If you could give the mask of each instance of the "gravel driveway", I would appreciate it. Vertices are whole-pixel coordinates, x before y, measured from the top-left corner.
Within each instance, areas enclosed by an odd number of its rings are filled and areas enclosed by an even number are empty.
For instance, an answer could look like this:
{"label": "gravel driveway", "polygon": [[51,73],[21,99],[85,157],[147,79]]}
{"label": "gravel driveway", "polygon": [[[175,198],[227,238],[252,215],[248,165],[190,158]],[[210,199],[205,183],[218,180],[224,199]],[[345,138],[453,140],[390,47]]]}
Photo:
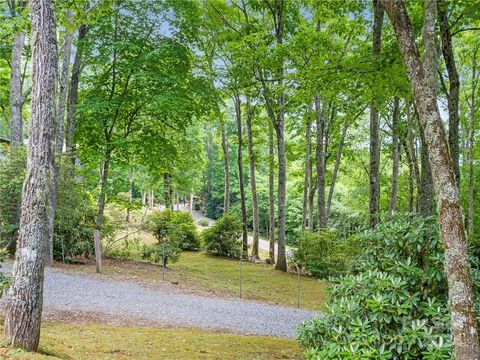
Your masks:
{"label": "gravel driveway", "polygon": [[[258,302],[200,296],[166,288],[147,288],[133,282],[108,278],[101,275],[87,275],[64,269],[46,268],[44,295],[44,312],[49,313],[68,313],[81,320],[82,314],[100,314],[109,323],[120,323],[125,322],[131,325],[152,325],[188,327],[224,331],[243,334],[255,334],[294,338],[297,325],[319,314],[311,311],[266,304]],[[4,264],[4,272],[9,272],[12,264]]]}

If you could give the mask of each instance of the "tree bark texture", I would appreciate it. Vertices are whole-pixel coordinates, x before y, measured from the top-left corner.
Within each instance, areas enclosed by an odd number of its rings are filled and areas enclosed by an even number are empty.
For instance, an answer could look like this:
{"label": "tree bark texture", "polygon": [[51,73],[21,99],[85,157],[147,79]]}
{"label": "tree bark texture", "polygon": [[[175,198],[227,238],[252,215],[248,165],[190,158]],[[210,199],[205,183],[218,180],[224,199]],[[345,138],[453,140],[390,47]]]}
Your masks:
{"label": "tree bark texture", "polygon": [[30,0],[32,34],[33,60],[32,84],[33,83],[29,142],[28,146],[27,171],[23,188],[22,211],[17,251],[12,273],[12,282],[7,294],[5,324],[5,336],[12,345],[36,352],[39,342],[43,296],[44,258],[45,244],[47,240],[50,212],[52,168],[55,115],[55,86],[57,66],[56,41],[56,32],[53,5],[52,0]]}
{"label": "tree bark texture", "polygon": [[101,231],[103,224],[104,213],[106,202],[107,181],[108,179],[110,162],[111,158],[111,152],[108,141],[105,154],[105,160],[103,161],[103,165],[101,170],[101,174],[100,195],[98,205],[98,211],[96,225],[97,230]]}
{"label": "tree bark texture", "polygon": [[319,228],[323,228],[327,227],[325,193],[325,148],[324,144],[325,128],[325,121],[321,101],[318,94],[314,96],[316,119],[316,160],[317,182],[317,188],[318,224]]}
{"label": "tree bark texture", "polygon": [[25,40],[25,30],[21,30],[14,34],[12,49],[11,69],[10,78],[10,98],[9,100],[11,120],[10,119],[11,139],[10,143],[13,153],[16,147],[23,146],[23,123],[22,110],[24,101],[22,91],[22,56]]}
{"label": "tree bark texture", "polygon": [[306,138],[305,164],[304,168],[305,170],[304,183],[303,196],[302,219],[302,233],[304,232],[307,226],[308,197],[310,187],[312,185],[310,181],[311,177],[309,173],[310,172],[311,152],[311,123],[310,119],[307,119],[305,138]]}
{"label": "tree bark texture", "polygon": [[272,264],[276,263],[275,262],[275,200],[274,187],[275,175],[274,173],[275,169],[274,138],[274,134],[273,125],[269,122],[269,143],[268,147],[269,149],[268,153],[269,163],[269,232],[268,230],[269,238],[269,259]]}
{"label": "tree bark texture", "polygon": [[228,145],[226,131],[224,121],[223,123],[223,119],[220,123],[221,137],[223,155],[224,165],[224,199],[223,212],[224,214],[229,211],[230,197],[230,189],[229,166],[228,149]]}
{"label": "tree bark texture", "polygon": [[449,123],[448,139],[450,154],[452,160],[457,186],[459,186],[460,182],[459,151],[459,106],[460,80],[455,61],[453,46],[452,36],[448,19],[448,10],[446,0],[437,0],[436,2],[438,11],[442,48],[442,52],[449,79],[449,88],[447,96],[448,104]]}
{"label": "tree bark texture", "polygon": [[258,200],[256,184],[255,163],[254,146],[253,141],[252,120],[253,116],[249,96],[247,96],[246,101],[246,109],[247,115],[246,120],[247,134],[248,144],[249,164],[249,168],[250,182],[252,203],[253,217],[253,237],[252,256],[253,260],[259,259],[259,217]]}
{"label": "tree bark texture", "polygon": [[431,165],[437,198],[439,227],[445,250],[445,262],[448,284],[448,293],[451,315],[454,351],[456,360],[479,360],[479,351],[477,321],[473,305],[473,297],[465,234],[459,198],[459,193],[453,167],[450,156],[445,132],[438,108],[436,93],[429,82],[416,45],[412,26],[403,0],[380,0],[382,5],[390,17],[414,96],[415,105],[418,112],[420,126],[424,131],[424,137],[427,145],[429,161]]}
{"label": "tree bark texture", "polygon": [[399,103],[399,98],[395,95],[394,100],[392,119],[392,182],[390,200],[389,209],[392,214],[396,212],[397,208],[398,177],[399,171],[399,138],[398,133]]}
{"label": "tree bark texture", "polygon": [[475,190],[474,163],[474,157],[475,153],[474,149],[475,143],[475,121],[476,89],[478,84],[477,65],[477,56],[479,48],[477,44],[472,53],[472,64],[471,77],[472,79],[471,92],[469,104],[470,115],[469,124],[469,139],[468,143],[469,151],[469,183],[468,187],[469,191],[468,199],[467,230],[469,235],[473,234],[474,224],[474,212]]}
{"label": "tree bark texture", "polygon": [[246,207],[246,201],[245,188],[243,168],[243,135],[242,127],[241,108],[241,102],[239,94],[235,92],[234,96],[234,100],[236,115],[238,146],[237,160],[238,168],[241,207],[242,217],[242,242],[243,256],[245,259],[248,255],[248,230],[247,226],[248,218]]}
{"label": "tree bark texture", "polygon": [[[370,227],[375,227],[379,220],[378,217],[380,202],[380,185],[379,181],[380,159],[380,150],[379,129],[380,131],[379,119],[376,101],[376,97],[375,93],[371,101],[370,112],[370,168],[369,172],[370,194],[369,199],[370,223]],[[383,24],[384,14],[383,8],[380,7],[377,0],[373,0],[374,13],[373,34],[373,45],[372,52],[375,62],[378,62],[381,49],[381,37]]]}

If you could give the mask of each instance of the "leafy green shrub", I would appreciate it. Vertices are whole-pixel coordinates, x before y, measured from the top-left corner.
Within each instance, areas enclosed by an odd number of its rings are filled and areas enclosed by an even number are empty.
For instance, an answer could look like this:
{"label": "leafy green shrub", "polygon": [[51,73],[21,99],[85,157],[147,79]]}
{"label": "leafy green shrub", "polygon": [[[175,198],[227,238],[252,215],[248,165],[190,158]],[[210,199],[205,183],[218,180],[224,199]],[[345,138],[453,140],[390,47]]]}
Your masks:
{"label": "leafy green shrub", "polygon": [[443,246],[439,239],[436,223],[433,218],[422,218],[417,215],[398,215],[378,225],[376,229],[367,231],[360,235],[356,240],[363,245],[364,250],[355,266],[356,273],[342,277],[331,289],[332,294],[327,314],[323,317],[307,322],[300,328],[299,341],[307,350],[306,355],[308,359],[452,359],[452,342],[446,292],[447,286],[443,266]]}
{"label": "leafy green shrub", "polygon": [[65,258],[83,257],[90,258],[94,253],[93,231],[95,226],[97,211],[95,206],[82,187],[68,172],[68,167],[63,167],[61,171],[57,193],[57,203],[55,219],[53,250],[54,259],[62,260],[62,241],[64,254]]}
{"label": "leafy green shrub", "polygon": [[181,249],[176,242],[165,239],[160,242],[159,244],[149,245],[144,244],[141,249],[141,254],[143,259],[159,264],[166,266],[169,261],[171,263],[176,262],[179,258],[181,253]]}
{"label": "leafy green shrub", "polygon": [[205,251],[214,255],[225,256],[235,258],[240,258],[242,251],[242,244],[241,239],[242,225],[239,219],[235,216],[231,214],[225,214],[216,221],[212,227],[204,230],[202,234],[205,246]]}
{"label": "leafy green shrub", "polygon": [[200,240],[195,223],[190,213],[177,211],[177,212],[168,209],[163,211],[153,213],[150,218],[151,229],[159,242],[169,241],[177,243],[181,250],[197,250],[201,248]]}
{"label": "leafy green shrub", "polygon": [[209,221],[206,219],[200,219],[199,221],[198,219],[198,224],[203,227],[208,227],[209,225]]}
{"label": "leafy green shrub", "polygon": [[305,232],[302,236],[294,253],[293,260],[304,268],[312,275],[321,278],[327,278],[331,276],[338,276],[344,274],[348,268],[352,257],[357,256],[359,251],[358,248],[348,241],[339,239],[338,232],[331,229],[323,229],[317,232]]}
{"label": "leafy green shrub", "polygon": [[8,246],[10,252],[14,254],[15,248],[15,240],[17,231],[19,227],[20,214],[21,210],[22,187],[25,176],[26,168],[26,152],[24,148],[19,148],[8,158],[0,160],[0,237],[2,246]]}

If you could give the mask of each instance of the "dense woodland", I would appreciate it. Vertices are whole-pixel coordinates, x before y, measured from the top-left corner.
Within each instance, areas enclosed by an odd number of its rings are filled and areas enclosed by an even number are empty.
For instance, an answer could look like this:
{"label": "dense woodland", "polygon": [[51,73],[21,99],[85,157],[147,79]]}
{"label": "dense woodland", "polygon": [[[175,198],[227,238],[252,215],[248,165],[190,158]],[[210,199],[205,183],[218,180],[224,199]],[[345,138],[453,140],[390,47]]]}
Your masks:
{"label": "dense woodland", "polygon": [[[93,230],[99,230],[107,254],[126,257],[131,244],[118,234],[134,224],[134,214],[144,214],[139,227],[150,229],[163,247],[142,245],[143,260],[159,263],[176,262],[183,250],[198,250],[251,262],[266,262],[280,271],[295,271],[331,282],[332,288],[325,316],[302,324],[297,337],[308,359],[478,359],[480,355],[477,331],[480,306],[480,185],[479,156],[480,2],[472,0],[162,0],[154,1],[132,0],[6,1],[0,2],[0,237],[6,256],[16,257],[11,279],[3,278],[6,300],[4,333],[10,344],[37,351],[39,339],[44,267],[59,261],[94,258]],[[181,205],[218,221],[199,235],[192,217],[171,212]],[[260,241],[268,242],[268,249],[261,249]]]}

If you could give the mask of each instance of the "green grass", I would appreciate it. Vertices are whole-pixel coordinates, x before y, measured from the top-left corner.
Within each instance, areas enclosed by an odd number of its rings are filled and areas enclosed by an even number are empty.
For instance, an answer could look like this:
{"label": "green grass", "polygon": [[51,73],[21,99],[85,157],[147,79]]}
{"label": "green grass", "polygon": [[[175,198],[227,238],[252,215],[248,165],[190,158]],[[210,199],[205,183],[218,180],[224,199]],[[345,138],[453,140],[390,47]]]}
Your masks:
{"label": "green grass", "polygon": [[103,326],[88,324],[69,324],[57,322],[48,322],[43,324],[42,329],[39,353],[29,353],[22,350],[9,348],[4,342],[0,342],[0,359],[44,360],[49,359],[93,359],[97,360],[110,359],[236,359],[302,359],[301,350],[294,340],[257,336],[246,336],[205,332],[197,330],[183,329],[160,329],[133,327],[121,327]]}
{"label": "green grass", "polygon": [[[237,297],[239,296],[239,261],[225,258],[212,256],[201,252],[190,252],[186,251],[181,254],[180,260],[176,263],[168,265],[165,281],[177,283],[180,288],[195,292]],[[268,264],[242,262],[243,282],[243,298],[268,302],[288,306],[297,306],[297,274],[278,271]],[[161,266],[133,261],[108,259],[104,262],[103,275],[139,280],[149,283],[160,283],[162,278]],[[329,284],[307,276],[301,276],[300,287],[300,307],[315,310],[323,310],[325,302],[325,289]],[[68,268],[90,272],[94,272],[94,265],[75,265]]]}

